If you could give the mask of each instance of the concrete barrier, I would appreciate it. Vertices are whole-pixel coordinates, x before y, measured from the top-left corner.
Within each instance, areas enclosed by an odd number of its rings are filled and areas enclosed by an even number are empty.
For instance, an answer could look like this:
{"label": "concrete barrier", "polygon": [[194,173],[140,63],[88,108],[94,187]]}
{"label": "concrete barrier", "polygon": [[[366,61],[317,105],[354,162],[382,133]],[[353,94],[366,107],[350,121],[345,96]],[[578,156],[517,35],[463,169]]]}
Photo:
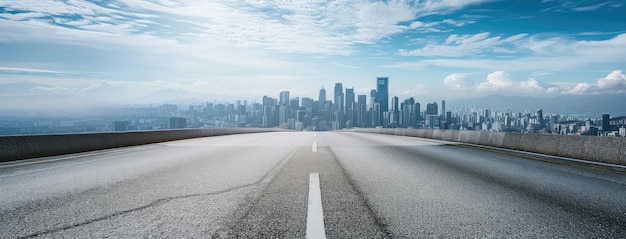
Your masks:
{"label": "concrete barrier", "polygon": [[[585,139],[583,144],[582,151],[583,155],[585,155],[587,159],[595,161],[600,162],[615,164],[620,164],[620,148],[622,144],[623,138],[611,137],[584,137]],[[624,150],[623,146],[621,149]]]}
{"label": "concrete barrier", "polygon": [[0,162],[5,162],[32,158],[52,156],[98,150],[163,142],[176,140],[234,134],[283,131],[279,129],[234,128],[230,129],[187,129],[175,130],[141,131],[118,132],[102,133],[70,134],[44,135],[34,135],[0,136]]}
{"label": "concrete barrier", "polygon": [[[480,131],[440,130],[426,129],[407,129],[403,131],[403,135],[423,138],[436,139],[448,141],[475,144],[517,150],[578,159],[611,164],[626,165],[626,137],[612,137],[578,136],[552,135],[538,134],[508,133]],[[389,134],[393,134],[380,129],[359,129],[356,131],[363,132]]]}

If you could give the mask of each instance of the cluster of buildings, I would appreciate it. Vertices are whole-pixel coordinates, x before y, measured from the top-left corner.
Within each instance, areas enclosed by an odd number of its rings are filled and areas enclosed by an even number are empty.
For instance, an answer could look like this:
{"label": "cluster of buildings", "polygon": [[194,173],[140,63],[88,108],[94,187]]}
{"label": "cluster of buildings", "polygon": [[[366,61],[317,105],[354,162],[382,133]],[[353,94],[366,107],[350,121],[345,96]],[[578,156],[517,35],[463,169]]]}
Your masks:
{"label": "cluster of buildings", "polygon": [[313,131],[323,131],[357,127],[364,128],[424,128],[510,132],[574,135],[626,136],[626,116],[612,118],[607,114],[602,114],[600,118],[596,118],[551,114],[545,114],[541,109],[531,112],[513,112],[509,110],[502,111],[471,106],[447,105],[445,100],[421,104],[412,97],[400,100],[397,96],[389,97],[389,77],[377,77],[376,86],[368,95],[356,94],[354,88],[344,88],[343,83],[336,83],[332,89],[320,88],[317,98],[291,96],[289,91],[281,91],[277,98],[264,96],[261,102],[250,103],[240,100],[233,103],[214,103],[207,102],[183,107],[172,104],[166,104],[155,107],[147,106],[118,108],[100,111],[103,116],[78,118],[69,116],[37,118],[0,118],[0,135],[93,132],[195,128],[263,127]]}
{"label": "cluster of buildings", "polygon": [[[608,114],[603,114],[601,118],[578,118],[566,115],[546,114],[540,109],[535,112],[522,112],[502,111],[466,106],[455,106],[446,108],[446,101],[427,103],[423,105],[411,98],[400,100],[397,96],[389,97],[389,77],[377,77],[376,88],[372,90],[369,95],[357,95],[353,88],[344,88],[342,83],[336,83],[331,93],[322,86],[316,99],[304,97],[292,97],[289,91],[281,91],[277,99],[265,95],[261,102],[255,102],[250,104],[246,101],[222,104],[208,103],[191,106],[185,111],[171,112],[170,125],[160,127],[179,128],[188,128],[256,127],[275,127],[294,130],[323,131],[355,127],[368,128],[425,128],[492,131],[502,132],[543,133],[571,135],[587,135],[626,136],[626,122],[625,117],[610,118]],[[129,128],[120,128],[115,130],[125,130]]]}

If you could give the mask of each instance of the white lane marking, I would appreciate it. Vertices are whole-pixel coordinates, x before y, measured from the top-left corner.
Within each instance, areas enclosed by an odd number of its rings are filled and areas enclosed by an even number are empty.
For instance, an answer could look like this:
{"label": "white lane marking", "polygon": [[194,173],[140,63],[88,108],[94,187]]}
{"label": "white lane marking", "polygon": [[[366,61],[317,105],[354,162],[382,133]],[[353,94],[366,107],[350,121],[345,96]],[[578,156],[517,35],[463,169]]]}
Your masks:
{"label": "white lane marking", "polygon": [[321,191],[320,186],[319,173],[311,173],[309,182],[308,205],[307,216],[306,239],[326,239],[325,231],[323,210],[321,198]]}
{"label": "white lane marking", "polygon": [[317,141],[313,141],[312,146],[312,152],[317,152],[318,151],[317,146]]}
{"label": "white lane marking", "polygon": [[316,132],[314,132],[314,137],[316,137]]}

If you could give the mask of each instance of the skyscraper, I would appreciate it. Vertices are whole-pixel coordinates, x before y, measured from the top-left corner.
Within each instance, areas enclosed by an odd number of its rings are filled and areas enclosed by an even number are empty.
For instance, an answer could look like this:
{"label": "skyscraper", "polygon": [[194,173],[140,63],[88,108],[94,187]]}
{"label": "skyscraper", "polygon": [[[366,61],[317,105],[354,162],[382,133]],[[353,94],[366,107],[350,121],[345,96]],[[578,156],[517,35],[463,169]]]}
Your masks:
{"label": "skyscraper", "polygon": [[334,95],[333,116],[333,129],[341,129],[345,127],[344,112],[344,96],[343,87],[342,83],[336,83],[334,89]]}
{"label": "skyscraper", "polygon": [[181,129],[186,128],[186,118],[180,117],[170,117],[169,122],[170,129]]}
{"label": "skyscraper", "polygon": [[439,127],[439,122],[440,118],[438,112],[438,106],[436,102],[431,103],[427,104],[425,115],[426,119],[425,126],[431,128],[435,128]]}
{"label": "skyscraper", "polygon": [[610,126],[610,115],[608,114],[602,114],[602,131],[607,132],[612,130]]}
{"label": "skyscraper", "polygon": [[392,99],[392,105],[391,103],[392,108],[389,113],[390,115],[390,122],[389,122],[391,127],[398,127],[399,121],[399,115],[400,111],[399,106],[399,98],[396,96],[395,95]]}
{"label": "skyscraper", "polygon": [[376,99],[375,99],[377,104],[378,103],[380,107],[378,113],[377,111],[377,116],[379,120],[380,126],[387,127],[387,124],[384,123],[384,112],[388,112],[389,108],[389,104],[388,85],[389,81],[388,77],[377,77],[377,88],[376,93],[377,91]]}
{"label": "skyscraper", "polygon": [[289,91],[282,91],[280,92],[279,105],[284,106],[288,106],[290,102],[289,103],[290,98],[289,95]]}
{"label": "skyscraper", "polygon": [[346,88],[345,95],[345,105],[344,109],[345,113],[345,120],[346,122],[350,122],[350,126],[346,125],[347,127],[351,127],[355,126],[356,121],[355,116],[357,111],[355,108],[355,99],[354,88]]}
{"label": "skyscraper", "polygon": [[544,128],[543,111],[540,109],[539,108],[537,115],[537,119],[539,126],[539,130],[542,130]]}
{"label": "skyscraper", "polygon": [[446,113],[446,104],[445,100],[442,100],[441,107],[441,115],[445,115]]}
{"label": "skyscraper", "polygon": [[355,109],[354,108],[355,99],[354,88],[346,88],[345,97],[345,108],[344,108],[346,112],[351,109]]}
{"label": "skyscraper", "polygon": [[344,95],[342,83],[336,83],[334,89],[334,110],[337,111],[343,112],[344,102]]}
{"label": "skyscraper", "polygon": [[366,103],[367,95],[358,95],[357,97],[356,112],[356,126],[359,127],[365,127],[366,119],[367,107]]}
{"label": "skyscraper", "polygon": [[326,90],[322,87],[319,92],[319,101],[322,105],[325,104],[326,100]]}

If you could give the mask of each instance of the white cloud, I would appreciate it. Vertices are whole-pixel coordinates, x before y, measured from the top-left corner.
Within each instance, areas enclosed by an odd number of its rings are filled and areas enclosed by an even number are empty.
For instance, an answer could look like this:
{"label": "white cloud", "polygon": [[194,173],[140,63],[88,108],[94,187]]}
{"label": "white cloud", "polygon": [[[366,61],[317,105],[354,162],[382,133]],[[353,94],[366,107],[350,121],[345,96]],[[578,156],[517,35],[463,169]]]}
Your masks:
{"label": "white cloud", "polygon": [[[520,35],[515,35],[495,42],[507,42],[512,41],[516,42],[516,52],[520,53],[525,49],[532,52],[529,56],[505,59],[496,59],[476,56],[469,58],[460,58],[454,59],[444,58],[426,59],[412,62],[408,61],[380,66],[384,68],[417,69],[422,69],[431,66],[436,66],[453,68],[476,69],[489,70],[506,69],[512,71],[533,71],[552,72],[576,69],[583,66],[614,64],[622,64],[626,51],[626,32],[606,40],[586,41],[575,41],[564,38],[551,38],[541,39],[536,36],[530,37],[528,41],[520,41],[527,38]],[[478,46],[486,44],[480,42],[476,44],[466,44],[462,47],[458,45],[449,46],[445,45],[433,45],[428,49],[424,48],[413,51],[400,52],[404,55],[419,54],[427,56],[460,56],[462,52],[468,53],[482,51]],[[461,37],[457,35],[448,37],[447,41],[451,43],[459,42],[471,42],[475,39],[489,39],[484,34],[477,37],[475,34],[471,41],[467,36]],[[492,47],[492,51],[500,51],[500,48]]]}
{"label": "white cloud", "polygon": [[449,87],[456,90],[473,90],[479,92],[488,92],[514,94],[520,95],[559,94],[588,95],[613,94],[622,94],[626,93],[626,75],[620,70],[615,70],[605,77],[598,80],[594,83],[583,82],[579,83],[571,82],[555,82],[548,84],[540,81],[534,78],[529,78],[525,80],[521,80],[514,77],[505,71],[496,71],[487,75],[486,80],[475,84],[469,81],[466,74],[457,73],[449,75],[443,80],[445,86]]}
{"label": "white cloud", "polygon": [[476,5],[482,3],[489,2],[493,0],[426,0],[422,1],[420,7],[424,8],[424,12],[430,14],[439,12],[442,13],[448,13],[460,9],[469,5]]}
{"label": "white cloud", "polygon": [[[225,0],[206,2],[189,0],[151,1],[122,0],[109,4],[97,2],[75,1],[50,1],[38,2],[15,0],[5,0],[2,4],[6,9],[30,11],[24,14],[0,14],[0,18],[10,19],[17,21],[40,22],[39,26],[56,27],[60,24],[69,25],[82,30],[84,34],[112,33],[119,37],[140,34],[184,42],[184,37],[190,37],[199,40],[217,40],[230,43],[240,47],[256,47],[284,52],[296,52],[346,55],[353,53],[353,45],[357,43],[374,43],[392,35],[409,29],[404,23],[416,19],[418,15],[436,12],[447,12],[483,2],[485,0],[460,1],[456,0],[430,1],[369,1],[365,0],[349,1],[240,1]],[[461,26],[467,22],[448,19],[447,24]],[[50,22],[41,16],[51,16],[55,20]],[[41,30],[39,32],[54,33],[54,30]],[[33,40],[43,38],[29,37]]]}
{"label": "white cloud", "polygon": [[491,73],[487,76],[487,80],[488,81],[479,83],[476,87],[477,90],[482,91],[494,91],[503,90],[509,88],[514,85],[515,80],[511,77],[510,77],[508,73],[503,71],[497,71],[492,73]]}
{"label": "white cloud", "polygon": [[25,73],[23,72],[32,73],[59,73],[61,72],[42,69],[23,68],[9,67],[4,67],[0,66],[0,71],[10,72],[19,73]]}
{"label": "white cloud", "polygon": [[442,43],[430,43],[421,48],[413,50],[400,49],[398,53],[403,56],[437,56],[450,57],[473,56],[477,56],[487,52],[501,52],[508,47],[514,47],[508,44],[514,44],[527,36],[529,34],[518,34],[503,39],[499,36],[490,37],[490,32],[482,32],[484,33],[459,35],[457,34],[452,34]]}
{"label": "white cloud", "polygon": [[624,5],[619,1],[606,1],[597,3],[597,1],[591,1],[591,4],[589,3],[590,1],[582,1],[560,0],[543,0],[542,2],[543,4],[547,3],[552,5],[542,11],[568,12],[573,11],[577,12],[590,11],[595,11],[604,8],[618,8]]}
{"label": "white cloud", "polygon": [[475,23],[475,21],[473,20],[460,20],[450,19],[446,19],[441,22],[457,27],[461,27],[466,25]]}
{"label": "white cloud", "polygon": [[465,74],[458,73],[454,73],[449,75],[444,78],[444,85],[458,90],[463,90],[473,86],[473,81]]}
{"label": "white cloud", "polygon": [[417,96],[426,94],[429,92],[427,86],[423,84],[416,84],[414,85],[409,87],[405,89],[403,89],[395,90],[395,94],[393,94],[397,96],[400,98],[405,98]]}
{"label": "white cloud", "polygon": [[431,22],[413,21],[409,26],[410,29],[428,29],[438,25],[440,24],[437,22]]}
{"label": "white cloud", "polygon": [[600,94],[621,94],[626,93],[626,75],[620,70],[615,70],[607,75],[606,77],[600,79],[594,84],[587,83],[585,82],[577,84],[573,89],[564,92],[564,94],[586,95],[587,94],[599,95]]}
{"label": "white cloud", "polygon": [[480,92],[488,92],[499,93],[533,95],[542,94],[552,94],[561,92],[562,88],[558,86],[541,82],[533,78],[531,78],[524,80],[520,80],[512,76],[507,71],[496,71],[487,75],[486,80],[475,84],[474,82],[470,80],[466,74],[455,73],[447,76],[444,80],[444,85],[456,90],[470,90]]}

